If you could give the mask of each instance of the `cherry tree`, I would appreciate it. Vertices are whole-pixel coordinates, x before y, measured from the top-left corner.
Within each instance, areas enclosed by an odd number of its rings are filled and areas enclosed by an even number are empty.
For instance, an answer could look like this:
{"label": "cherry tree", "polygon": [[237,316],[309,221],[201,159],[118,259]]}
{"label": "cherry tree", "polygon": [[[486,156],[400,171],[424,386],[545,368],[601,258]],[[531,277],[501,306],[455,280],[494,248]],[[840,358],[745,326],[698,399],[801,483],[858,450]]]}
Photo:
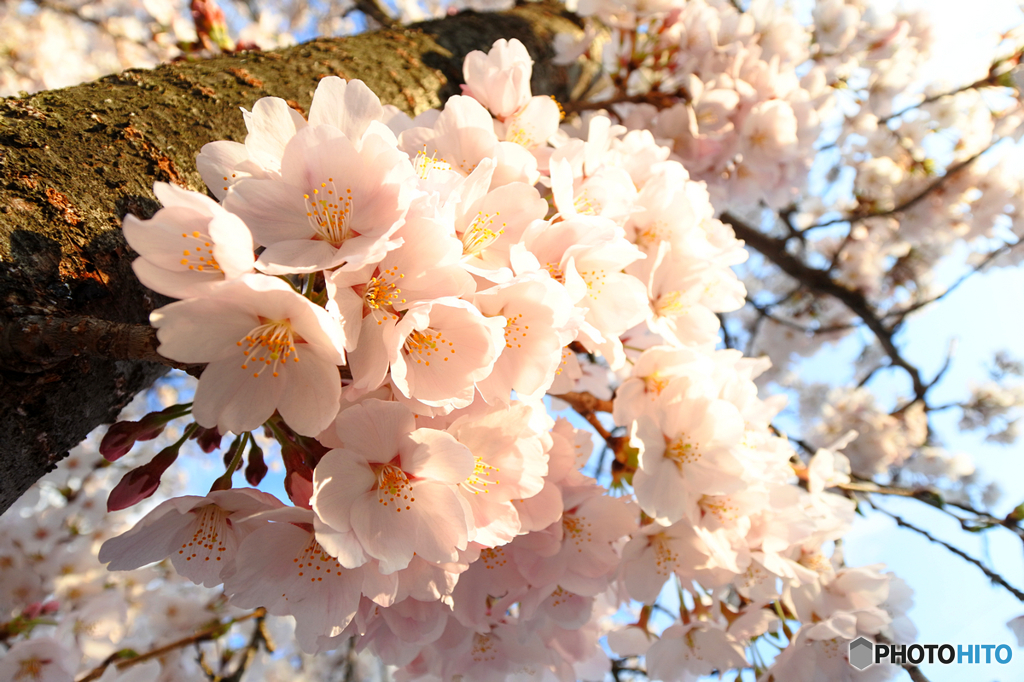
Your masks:
{"label": "cherry tree", "polygon": [[[765,681],[887,679],[902,672],[889,664],[858,673],[846,660],[848,641],[914,642],[910,587],[880,565],[848,566],[841,546],[860,508],[885,509],[886,496],[917,500],[955,518],[965,530],[1006,529],[1024,540],[1020,511],[995,515],[998,489],[977,477],[969,459],[943,449],[935,415],[958,410],[961,428],[1001,443],[1015,442],[1024,370],[1008,353],[993,358],[992,377],[952,404],[934,400],[946,370],[929,375],[900,342],[905,326],[979,271],[1018,264],[1021,177],[1010,158],[1023,128],[1020,31],[1006,33],[970,84],[921,83],[930,41],[927,17],[848,0],[821,0],[805,18],[769,0],[612,3],[583,1],[564,6],[484,7],[407,29],[401,25],[464,8],[417,3],[191,5],[187,18],[171,5],[53,4],[8,9],[19,46],[0,67],[6,90],[62,86],[44,43],[65,34],[63,60],[78,58],[80,80],[111,69],[178,60],[150,72],[130,70],[86,86],[4,100],[5,303],[0,348],[10,433],[0,560],[4,675],[20,680],[318,678],[334,673],[407,679],[694,679],[712,672]],[[844,387],[810,379],[801,364],[839,342],[858,345],[853,381]],[[895,514],[896,521],[957,553],[1023,602],[1024,594],[984,563]],[[210,490],[184,495],[184,461],[218,464]],[[282,48],[295,34],[352,32],[368,25],[382,31]],[[962,277],[944,287],[933,272],[959,261]],[[21,493],[69,448],[73,452],[26,495]],[[900,384],[895,401],[884,392],[886,376]]]}

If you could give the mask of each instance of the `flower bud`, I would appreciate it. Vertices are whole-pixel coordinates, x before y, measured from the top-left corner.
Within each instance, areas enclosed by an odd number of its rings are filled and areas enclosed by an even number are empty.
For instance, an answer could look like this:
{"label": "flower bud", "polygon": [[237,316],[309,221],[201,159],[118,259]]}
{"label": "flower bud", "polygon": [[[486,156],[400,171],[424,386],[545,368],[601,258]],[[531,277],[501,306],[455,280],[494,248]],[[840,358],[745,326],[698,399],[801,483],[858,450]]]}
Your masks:
{"label": "flower bud", "polygon": [[214,0],[192,0],[190,10],[195,23],[196,31],[204,47],[211,50],[213,45],[225,52],[231,52],[236,48],[229,34],[224,13]]}
{"label": "flower bud", "polygon": [[222,435],[216,427],[209,428],[199,427],[196,432],[195,438],[197,443],[202,450],[208,454],[220,448]]}
{"label": "flower bud", "polygon": [[174,405],[163,410],[147,414],[138,421],[125,421],[117,422],[110,427],[102,440],[99,448],[102,455],[109,461],[113,462],[129,452],[137,441],[152,440],[162,433],[167,423],[185,413],[182,405]]}
{"label": "flower bud", "polygon": [[268,472],[268,468],[264,460],[262,449],[253,441],[249,451],[248,463],[244,473],[247,482],[252,486],[258,486]]}
{"label": "flower bud", "polygon": [[107,505],[108,511],[115,511],[127,508],[151,496],[159,486],[162,475],[166,470],[176,459],[182,440],[160,451],[150,462],[127,473],[109,494]]}

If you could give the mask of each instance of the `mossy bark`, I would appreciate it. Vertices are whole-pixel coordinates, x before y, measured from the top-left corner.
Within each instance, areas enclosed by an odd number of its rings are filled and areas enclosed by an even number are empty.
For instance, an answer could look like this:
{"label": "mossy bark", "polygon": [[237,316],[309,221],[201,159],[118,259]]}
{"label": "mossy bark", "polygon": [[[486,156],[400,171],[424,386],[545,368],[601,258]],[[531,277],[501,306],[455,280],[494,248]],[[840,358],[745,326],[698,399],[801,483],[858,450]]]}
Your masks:
{"label": "mossy bark", "polygon": [[[342,39],[321,39],[279,51],[245,53],[197,61],[181,61],[151,70],[131,70],[87,84],[0,102],[0,513],[95,427],[112,421],[126,403],[168,369],[164,365],[118,356],[119,344],[88,343],[79,348],[55,348],[82,329],[81,319],[145,324],[152,309],[166,302],[137,283],[129,265],[134,255],[124,241],[119,225],[126,212],[148,218],[158,207],[151,190],[154,181],[172,182],[199,191],[206,191],[193,160],[203,144],[218,139],[244,140],[245,130],[239,107],[249,108],[260,96],[279,96],[301,111],[307,111],[318,80],[328,74],[364,80],[383,100],[414,114],[439,105],[458,90],[463,56],[473,49],[487,50],[496,38],[519,38],[535,58],[534,92],[559,95],[565,89],[564,72],[550,64],[554,34],[579,31],[571,17],[548,5],[527,5],[503,14],[466,13],[407,29],[383,31]],[[42,337],[26,344],[26,334],[42,330]],[[63,335],[45,338],[54,326],[62,327]]]}

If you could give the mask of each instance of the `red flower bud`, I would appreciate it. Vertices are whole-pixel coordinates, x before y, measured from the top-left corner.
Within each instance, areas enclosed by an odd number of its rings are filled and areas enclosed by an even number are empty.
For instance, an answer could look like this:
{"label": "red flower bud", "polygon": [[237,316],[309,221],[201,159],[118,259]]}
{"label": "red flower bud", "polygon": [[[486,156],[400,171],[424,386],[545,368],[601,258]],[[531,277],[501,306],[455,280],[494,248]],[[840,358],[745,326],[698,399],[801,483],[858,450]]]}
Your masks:
{"label": "red flower bud", "polygon": [[253,442],[249,452],[248,461],[244,474],[247,482],[254,487],[258,486],[268,472],[268,467],[264,460],[262,449]]}
{"label": "red flower bud", "polygon": [[159,485],[162,475],[171,464],[177,459],[180,442],[161,451],[150,462],[127,473],[109,494],[107,505],[108,511],[115,511],[127,508],[152,495]]}
{"label": "red flower bud", "polygon": [[208,429],[204,427],[199,427],[196,432],[195,436],[198,446],[206,453],[210,453],[220,448],[222,436],[217,428],[213,427]]}

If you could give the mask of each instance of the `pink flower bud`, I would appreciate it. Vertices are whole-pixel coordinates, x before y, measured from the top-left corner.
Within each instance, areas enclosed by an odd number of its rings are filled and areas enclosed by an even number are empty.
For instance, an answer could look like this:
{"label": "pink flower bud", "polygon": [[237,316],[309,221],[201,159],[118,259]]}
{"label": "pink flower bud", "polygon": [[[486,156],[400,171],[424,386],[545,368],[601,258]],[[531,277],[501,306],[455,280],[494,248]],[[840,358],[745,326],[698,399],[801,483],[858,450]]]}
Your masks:
{"label": "pink flower bud", "polygon": [[286,470],[285,487],[287,494],[295,505],[309,508],[309,499],[312,493],[313,470],[306,462],[307,452],[293,442],[289,441],[282,444],[281,450]]}
{"label": "pink flower bud", "polygon": [[129,452],[136,441],[134,434],[137,422],[117,422],[110,427],[104,436],[99,447],[100,453],[109,461],[113,462]]}
{"label": "pink flower bud", "polygon": [[151,496],[160,484],[161,476],[177,457],[180,442],[161,451],[147,464],[128,472],[109,494],[107,506],[108,511],[115,511],[127,508]]}
{"label": "pink flower bud", "polygon": [[125,421],[117,422],[110,427],[101,442],[100,447],[101,454],[109,461],[113,462],[129,452],[137,441],[152,440],[162,433],[167,423],[183,414],[183,408],[179,405],[174,405],[166,409],[148,414],[138,421]]}
{"label": "pink flower bud", "polygon": [[226,52],[234,51],[234,44],[228,33],[225,15],[222,9],[216,4],[215,0],[192,0],[190,10],[195,23],[196,31],[204,47],[211,49],[214,45]]}

